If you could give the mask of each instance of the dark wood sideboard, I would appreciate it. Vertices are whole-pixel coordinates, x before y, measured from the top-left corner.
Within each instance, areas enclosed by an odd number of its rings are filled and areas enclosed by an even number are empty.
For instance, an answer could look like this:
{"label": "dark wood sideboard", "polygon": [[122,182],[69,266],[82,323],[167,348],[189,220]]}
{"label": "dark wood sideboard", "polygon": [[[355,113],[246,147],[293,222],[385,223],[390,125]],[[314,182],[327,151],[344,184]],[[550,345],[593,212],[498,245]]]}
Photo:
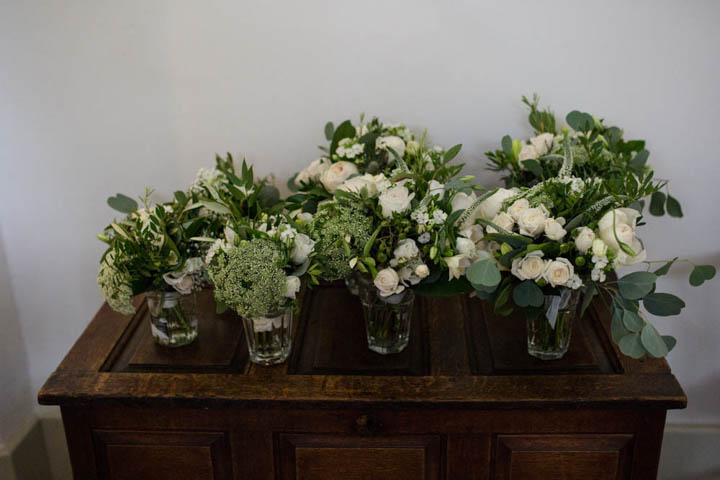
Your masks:
{"label": "dark wood sideboard", "polygon": [[686,396],[663,359],[634,360],[621,356],[609,339],[609,316],[600,303],[593,304],[580,322],[575,323],[570,352],[560,361],[542,362],[527,355],[524,320],[494,316],[490,305],[467,297],[416,299],[410,344],[403,353],[384,357],[367,350],[360,304],[341,284],[333,284],[306,291],[296,325],[295,346],[287,364],[268,368],[249,363],[241,322],[231,313],[215,316],[211,291],[201,293],[200,335],[194,345],[173,350],[154,346],[148,327],[148,311],[137,297],[138,313],[133,317],[119,315],[105,304],[39,393],[40,404],[61,406],[75,479],[179,480],[188,479],[342,479],[655,479],[667,410],[686,407]]}

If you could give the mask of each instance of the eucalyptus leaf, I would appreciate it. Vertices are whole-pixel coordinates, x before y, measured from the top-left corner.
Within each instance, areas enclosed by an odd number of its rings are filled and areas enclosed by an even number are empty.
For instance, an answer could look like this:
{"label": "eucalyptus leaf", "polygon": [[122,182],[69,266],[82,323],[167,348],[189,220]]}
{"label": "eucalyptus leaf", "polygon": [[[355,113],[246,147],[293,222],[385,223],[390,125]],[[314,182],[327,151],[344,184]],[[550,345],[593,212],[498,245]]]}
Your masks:
{"label": "eucalyptus leaf", "polygon": [[651,292],[654,287],[657,277],[655,274],[648,272],[634,272],[620,278],[618,281],[618,286],[620,293],[625,299],[634,300],[639,300]]}
{"label": "eucalyptus leaf", "polygon": [[667,347],[668,352],[672,350],[675,346],[677,341],[675,337],[667,335],[663,335],[662,338],[665,343]]}
{"label": "eucalyptus leaf", "polygon": [[646,324],[641,333],[641,343],[650,355],[656,358],[660,358],[666,356],[669,350],[668,351],[667,345],[654,326],[650,324]]}
{"label": "eucalyptus leaf", "polygon": [[693,269],[689,278],[689,283],[693,286],[698,286],[702,285],[705,281],[710,280],[716,275],[716,268],[711,265],[696,265]]}
{"label": "eucalyptus leaf", "polygon": [[678,217],[683,217],[682,209],[678,200],[668,194],[666,206],[667,212],[670,216],[680,218]]}
{"label": "eucalyptus leaf", "polygon": [[651,199],[649,210],[650,213],[655,216],[660,216],[664,215],[665,211],[666,195],[662,192],[656,192],[652,194]]}
{"label": "eucalyptus leaf", "polygon": [[643,304],[646,310],[653,315],[662,316],[667,316],[678,315],[685,306],[685,302],[677,296],[666,293],[651,293],[643,298]]}
{"label": "eucalyptus leaf", "polygon": [[299,174],[299,172],[289,178],[286,185],[289,191],[293,192],[297,192],[299,189],[298,185],[296,183],[296,179]]}
{"label": "eucalyptus leaf", "polygon": [[334,126],[332,122],[327,122],[324,128],[324,130],[325,136],[328,141],[331,141],[333,138],[334,130]]}
{"label": "eucalyptus leaf", "polygon": [[531,280],[526,280],[515,287],[513,291],[513,300],[515,304],[521,307],[525,307],[530,306],[539,307],[543,305],[545,300],[543,292],[535,282]]}
{"label": "eucalyptus leaf", "polygon": [[260,203],[264,208],[275,206],[280,200],[280,195],[279,190],[275,187],[271,185],[264,185],[259,192],[258,197]]}
{"label": "eucalyptus leaf", "polygon": [[417,294],[430,297],[448,297],[466,293],[472,291],[472,287],[468,280],[464,277],[462,277],[449,280],[441,280],[431,283],[422,283],[414,287],[413,290]]}
{"label": "eucalyptus leaf", "polygon": [[635,332],[640,332],[642,329],[645,323],[638,313],[633,311],[627,310],[623,310],[622,317],[623,324],[628,331]]}
{"label": "eucalyptus leaf", "polygon": [[622,318],[623,311],[618,309],[613,309],[613,312],[611,320],[611,334],[613,339],[615,343],[619,343],[620,339],[629,334],[628,330],[624,326]]}
{"label": "eucalyptus leaf", "polygon": [[645,355],[646,351],[641,341],[639,334],[635,333],[631,333],[619,339],[618,346],[623,354],[635,359],[639,359]]}
{"label": "eucalyptus leaf", "polygon": [[505,135],[502,139],[501,143],[503,151],[507,154],[505,155],[511,156],[512,154],[512,139],[509,135]]}
{"label": "eucalyptus leaf", "polygon": [[653,272],[656,276],[661,276],[665,275],[670,272],[669,271],[674,262],[678,260],[678,257],[675,257],[675,258]]}
{"label": "eucalyptus leaf", "polygon": [[544,175],[543,170],[540,164],[537,160],[533,159],[528,159],[523,161],[522,162],[522,166],[527,170],[531,172],[534,176],[542,179]]}
{"label": "eucalyptus leaf", "polygon": [[592,130],[595,124],[593,117],[589,114],[575,110],[569,113],[566,117],[566,120],[569,126],[578,131],[586,132]]}
{"label": "eucalyptus leaf", "polygon": [[501,279],[501,275],[493,259],[485,259],[472,264],[466,271],[466,275],[469,281],[474,285],[479,285],[487,287],[493,287],[499,284]]}
{"label": "eucalyptus leaf", "polygon": [[138,209],[138,205],[135,200],[121,193],[117,193],[115,197],[109,197],[107,200],[107,204],[113,209],[122,213],[128,214]]}

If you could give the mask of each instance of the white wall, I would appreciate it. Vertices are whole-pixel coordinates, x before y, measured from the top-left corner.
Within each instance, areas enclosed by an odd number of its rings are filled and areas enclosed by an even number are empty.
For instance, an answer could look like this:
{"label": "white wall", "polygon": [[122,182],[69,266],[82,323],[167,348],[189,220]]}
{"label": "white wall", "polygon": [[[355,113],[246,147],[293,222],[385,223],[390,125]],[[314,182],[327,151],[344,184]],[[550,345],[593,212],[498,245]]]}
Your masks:
{"label": "white wall", "polygon": [[[198,167],[212,163],[215,151],[246,154],[261,173],[276,172],[282,180],[314,157],[326,119],[340,120],[364,112],[430,129],[432,138],[442,144],[464,143],[463,160],[489,184],[496,179],[483,171],[483,152],[497,147],[503,134],[530,135],[519,96],[537,91],[560,114],[579,107],[626,128],[628,137],[646,138],[659,176],[672,179],[672,193],[683,201],[685,219],[651,218],[643,236],[652,257],[686,256],[720,264],[717,179],[719,174],[720,65],[718,61],[720,3],[711,0],[687,2],[607,0],[602,2],[373,0],[358,2],[307,0],[295,2],[243,1],[62,0],[54,1],[0,0],[0,220],[19,317],[29,354],[32,388],[38,389],[98,308],[101,298],[95,286],[96,265],[103,246],[93,237],[113,215],[103,201],[113,192],[139,193],[149,184],[166,193],[189,182]],[[680,341],[669,360],[691,399],[688,410],[671,414],[673,421],[720,423],[720,361],[719,282],[695,291],[686,286],[686,276],[674,275],[662,281],[667,290],[679,292],[690,304],[681,317],[657,321]]]}

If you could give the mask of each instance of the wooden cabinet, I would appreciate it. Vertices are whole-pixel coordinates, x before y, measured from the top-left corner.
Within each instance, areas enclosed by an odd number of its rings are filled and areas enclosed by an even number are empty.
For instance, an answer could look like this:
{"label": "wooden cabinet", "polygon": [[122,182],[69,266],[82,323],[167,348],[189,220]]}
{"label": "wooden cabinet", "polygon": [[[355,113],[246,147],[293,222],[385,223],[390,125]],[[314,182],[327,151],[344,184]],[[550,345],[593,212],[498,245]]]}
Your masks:
{"label": "wooden cabinet", "polygon": [[79,479],[323,479],[655,479],[667,408],[684,408],[686,397],[663,359],[636,361],[620,356],[608,338],[608,314],[596,303],[574,327],[570,352],[561,361],[543,362],[526,355],[525,325],[520,317],[498,318],[486,304],[470,298],[416,299],[410,346],[402,353],[383,357],[367,350],[360,304],[342,285],[332,284],[307,291],[297,323],[293,353],[285,366],[265,367],[249,364],[241,323],[231,312],[216,317],[210,291],[201,294],[200,336],[194,345],[173,350],[155,346],[149,334],[147,312],[138,297],[139,313],[131,318],[112,312],[105,304],[40,392],[40,403],[61,405],[75,476]]}

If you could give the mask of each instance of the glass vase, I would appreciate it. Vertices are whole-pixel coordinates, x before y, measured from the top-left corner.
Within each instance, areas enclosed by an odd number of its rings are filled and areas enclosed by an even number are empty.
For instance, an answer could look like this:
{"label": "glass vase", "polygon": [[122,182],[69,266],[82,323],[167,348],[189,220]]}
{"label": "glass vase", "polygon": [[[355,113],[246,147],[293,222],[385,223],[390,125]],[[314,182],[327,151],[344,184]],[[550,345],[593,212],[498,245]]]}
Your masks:
{"label": "glass vase", "polygon": [[243,318],[250,360],[256,364],[267,365],[282,363],[288,358],[292,345],[292,328],[294,312],[293,308],[288,308],[270,314],[264,317],[250,318]]}
{"label": "glass vase", "polygon": [[544,306],[540,314],[533,317],[528,316],[527,323],[527,345],[529,354],[542,360],[554,360],[562,358],[569,348],[572,328],[572,324],[577,314],[580,296],[580,290],[574,290],[563,288],[558,295],[546,295]]}
{"label": "glass vase", "polygon": [[198,337],[198,318],[196,312],[196,297],[195,292],[185,295],[175,292],[152,291],[146,293],[146,299],[150,315],[152,335],[157,344],[168,347],[181,347],[191,343]]}
{"label": "glass vase", "polygon": [[399,353],[405,349],[409,342],[412,313],[415,295],[412,290],[406,289],[401,293],[385,297],[382,296],[372,282],[372,279],[363,277],[358,279],[359,293],[363,309],[367,336],[368,348],[376,353],[383,354]]}

